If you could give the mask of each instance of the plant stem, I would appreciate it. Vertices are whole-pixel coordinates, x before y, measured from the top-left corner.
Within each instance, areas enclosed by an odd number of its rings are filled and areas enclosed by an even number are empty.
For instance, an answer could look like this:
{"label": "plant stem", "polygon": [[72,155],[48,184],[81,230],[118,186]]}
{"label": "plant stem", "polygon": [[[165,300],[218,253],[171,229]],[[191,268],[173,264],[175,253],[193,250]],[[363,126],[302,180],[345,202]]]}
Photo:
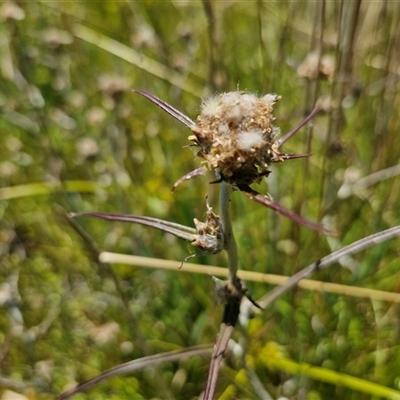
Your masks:
{"label": "plant stem", "polygon": [[225,250],[227,251],[228,255],[229,280],[233,281],[237,277],[238,263],[238,255],[237,246],[233,232],[229,209],[230,203],[231,195],[233,191],[233,187],[225,182],[221,182],[220,189],[220,196],[219,200],[220,210],[220,216],[223,228],[225,239]]}

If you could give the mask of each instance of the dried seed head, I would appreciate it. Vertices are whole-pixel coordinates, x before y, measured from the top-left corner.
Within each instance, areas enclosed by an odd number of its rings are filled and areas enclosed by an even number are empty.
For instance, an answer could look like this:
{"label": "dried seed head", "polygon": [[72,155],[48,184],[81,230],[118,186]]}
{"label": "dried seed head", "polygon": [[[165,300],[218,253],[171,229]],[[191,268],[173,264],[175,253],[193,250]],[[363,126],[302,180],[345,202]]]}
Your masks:
{"label": "dried seed head", "polygon": [[195,218],[194,221],[197,233],[194,240],[191,244],[199,249],[202,253],[209,254],[216,254],[220,252],[224,249],[224,237],[222,224],[219,217],[213,212],[211,207],[208,206],[208,209],[206,213],[206,221],[202,222]]}
{"label": "dried seed head", "polygon": [[235,185],[255,183],[259,181],[261,177],[269,173],[268,167],[271,163],[283,161],[278,148],[277,137],[280,131],[272,123],[274,119],[272,113],[274,104],[281,98],[273,93],[261,97],[248,93],[237,91],[216,95],[203,101],[200,114],[192,128],[194,135],[189,137],[200,149],[197,154],[205,159],[211,169],[218,170],[221,179]]}

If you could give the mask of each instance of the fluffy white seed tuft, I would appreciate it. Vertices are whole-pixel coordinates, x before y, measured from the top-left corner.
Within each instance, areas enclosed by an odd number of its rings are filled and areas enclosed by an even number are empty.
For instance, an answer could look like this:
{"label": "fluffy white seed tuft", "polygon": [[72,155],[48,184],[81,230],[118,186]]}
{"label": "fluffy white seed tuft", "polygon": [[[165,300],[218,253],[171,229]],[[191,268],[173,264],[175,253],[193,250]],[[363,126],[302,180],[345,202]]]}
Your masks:
{"label": "fluffy white seed tuft", "polygon": [[261,130],[250,130],[252,131],[239,132],[237,135],[237,147],[241,150],[250,150],[253,148],[257,147],[261,147],[264,141],[263,138],[263,134]]}
{"label": "fluffy white seed tuft", "polygon": [[202,115],[207,116],[213,116],[218,113],[219,109],[220,101],[220,97],[216,95],[203,100],[201,106],[201,111]]}
{"label": "fluffy white seed tuft", "polygon": [[241,107],[239,104],[231,106],[225,110],[224,118],[228,124],[232,125],[233,126],[238,126],[244,117]]}

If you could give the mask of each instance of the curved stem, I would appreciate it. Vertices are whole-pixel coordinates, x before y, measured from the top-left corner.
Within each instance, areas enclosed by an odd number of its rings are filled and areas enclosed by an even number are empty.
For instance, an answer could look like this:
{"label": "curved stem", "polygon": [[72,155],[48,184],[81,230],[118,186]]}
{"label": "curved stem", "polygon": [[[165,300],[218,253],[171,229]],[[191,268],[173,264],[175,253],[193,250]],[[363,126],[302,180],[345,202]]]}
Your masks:
{"label": "curved stem", "polygon": [[237,246],[233,232],[229,209],[230,204],[231,195],[233,191],[233,187],[225,182],[221,182],[220,189],[220,196],[219,200],[220,210],[220,216],[223,228],[225,239],[225,249],[228,254],[228,258],[229,278],[232,282],[236,278],[237,274],[238,266],[238,255]]}

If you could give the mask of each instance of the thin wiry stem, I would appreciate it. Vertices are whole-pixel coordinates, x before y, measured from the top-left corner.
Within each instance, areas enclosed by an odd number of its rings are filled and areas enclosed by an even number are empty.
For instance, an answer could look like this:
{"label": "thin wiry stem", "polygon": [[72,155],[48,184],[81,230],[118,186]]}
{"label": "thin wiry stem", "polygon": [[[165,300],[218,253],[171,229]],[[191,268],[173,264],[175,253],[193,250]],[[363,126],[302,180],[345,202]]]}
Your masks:
{"label": "thin wiry stem", "polygon": [[222,360],[230,338],[239,315],[240,305],[240,300],[244,293],[241,280],[237,278],[238,264],[238,253],[237,246],[233,232],[229,209],[231,196],[234,190],[232,185],[222,181],[220,187],[220,195],[219,199],[220,211],[220,216],[225,240],[224,247],[228,254],[228,282],[219,287],[219,280],[216,280],[217,284],[217,291],[226,303],[224,309],[224,314],[215,346],[213,351],[206,388],[204,396],[204,400],[213,400],[215,393],[218,378]]}
{"label": "thin wiry stem", "polygon": [[211,360],[208,378],[207,385],[203,399],[204,400],[213,400],[215,394],[221,363],[227,347],[234,328],[233,326],[222,323],[214,347],[212,355]]}
{"label": "thin wiry stem", "polygon": [[222,224],[225,237],[225,248],[228,254],[229,280],[233,281],[236,277],[238,268],[238,253],[237,246],[233,231],[230,217],[230,213],[229,209],[231,196],[233,192],[233,187],[229,184],[221,181],[220,190],[220,196],[219,200],[220,210],[220,216]]}
{"label": "thin wiry stem", "polygon": [[[99,257],[101,262],[106,262],[112,264],[119,264],[132,265],[136,267],[157,269],[185,273],[203,274],[208,276],[221,277],[226,277],[226,268],[201,264],[187,264],[184,269],[179,269],[182,261],[161,259],[106,252],[102,252]],[[328,293],[387,302],[400,303],[400,294],[386,291],[372,289],[326,282],[316,280],[300,279],[297,284],[301,289]],[[237,273],[240,280],[276,285],[284,285],[289,281],[290,277],[286,276],[256,272],[252,271],[241,270]],[[400,237],[400,228],[398,228],[398,233]],[[315,262],[311,265],[315,268]],[[370,246],[374,245],[371,241]]]}

